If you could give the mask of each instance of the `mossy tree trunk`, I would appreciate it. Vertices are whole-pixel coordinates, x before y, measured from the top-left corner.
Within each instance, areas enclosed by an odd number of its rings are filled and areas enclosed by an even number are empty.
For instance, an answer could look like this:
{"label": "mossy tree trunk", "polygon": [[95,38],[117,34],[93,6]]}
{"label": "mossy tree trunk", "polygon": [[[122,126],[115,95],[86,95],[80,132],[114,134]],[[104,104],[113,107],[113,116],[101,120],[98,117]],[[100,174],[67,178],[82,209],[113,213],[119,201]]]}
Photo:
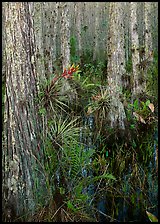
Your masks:
{"label": "mossy tree trunk", "polygon": [[125,129],[125,121],[126,117],[123,104],[122,103],[120,99],[120,98],[122,91],[122,76],[124,76],[126,72],[125,69],[125,60],[124,39],[124,34],[123,13],[123,3],[110,3],[109,13],[110,19],[109,24],[108,45],[108,59],[107,70],[108,76],[107,76],[109,88],[109,92],[111,96],[111,108],[109,114],[109,118],[111,127],[117,127],[117,126],[121,129]]}
{"label": "mossy tree trunk", "polygon": [[[29,211],[30,216],[35,210],[36,202],[41,201],[44,197],[44,192],[46,193],[43,171],[39,163],[43,164],[43,153],[41,149],[40,132],[40,124],[41,122],[38,116],[38,107],[35,102],[37,95],[37,81],[36,64],[34,59],[35,55],[35,36],[33,28],[33,23],[31,14],[33,7],[33,3],[18,2],[20,3],[4,3],[5,27],[5,46],[6,62],[5,66],[6,78],[6,94],[5,103],[4,126],[4,138],[2,154],[3,170],[3,196],[2,194],[4,214],[9,209],[11,214],[9,218],[11,222],[15,217],[11,216],[14,214],[20,216],[24,215]],[[39,194],[42,198],[37,198]]]}

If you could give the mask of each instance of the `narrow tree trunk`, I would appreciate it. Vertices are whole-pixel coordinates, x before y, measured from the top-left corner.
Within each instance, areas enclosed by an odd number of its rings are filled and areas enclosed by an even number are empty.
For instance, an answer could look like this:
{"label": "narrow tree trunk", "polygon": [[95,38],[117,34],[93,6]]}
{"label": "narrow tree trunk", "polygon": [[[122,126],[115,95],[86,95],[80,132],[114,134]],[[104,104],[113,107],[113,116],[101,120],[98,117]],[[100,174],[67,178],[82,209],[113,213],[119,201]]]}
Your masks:
{"label": "narrow tree trunk", "polygon": [[3,153],[3,190],[4,214],[9,208],[11,212],[10,221],[13,221],[14,217],[11,217],[14,213],[17,215],[25,215],[27,211],[30,211],[29,216],[35,211],[37,191],[43,197],[38,200],[41,200],[44,196],[45,182],[44,177],[42,174],[42,169],[39,163],[43,163],[43,153],[40,148],[41,147],[40,140],[40,121],[38,117],[38,108],[35,102],[37,94],[37,85],[36,81],[37,77],[35,59],[34,61],[35,53],[35,42],[32,17],[31,16],[31,9],[33,9],[33,3],[18,2],[20,3],[4,3],[5,17],[5,41],[6,63],[6,96],[5,107],[4,130],[4,145],[2,153]]}
{"label": "narrow tree trunk", "polygon": [[69,4],[71,3],[69,3],[63,2],[65,3],[61,3],[62,12],[61,29],[61,49],[62,59],[63,71],[66,68],[70,65],[70,32],[69,15]]}
{"label": "narrow tree trunk", "polygon": [[99,41],[98,42],[99,38],[99,2],[94,3],[96,4],[95,7],[95,32],[94,41],[93,56],[93,61],[96,61],[98,53],[98,49]]}
{"label": "narrow tree trunk", "polygon": [[158,2],[152,2],[152,6],[151,17],[151,31],[152,35],[153,47],[154,52],[157,52],[158,50]]}
{"label": "narrow tree trunk", "polygon": [[139,3],[133,2],[129,3],[131,4],[131,38],[132,46],[131,50],[132,54],[132,63],[133,81],[133,94],[134,96],[137,95],[142,92],[142,85],[140,83],[140,70],[139,65],[140,65],[139,48],[139,43],[138,32],[137,15],[137,4]]}
{"label": "narrow tree trunk", "polygon": [[75,6],[76,21],[75,26],[77,27],[77,31],[78,47],[78,55],[80,58],[81,60],[82,52],[82,33],[81,35],[82,29],[82,4],[81,2],[77,2],[76,1]]}
{"label": "narrow tree trunk", "polygon": [[144,17],[145,21],[145,59],[149,58],[150,62],[151,61],[153,60],[153,56],[152,52],[153,50],[152,43],[151,28],[151,2],[146,2],[144,3],[145,9],[145,19]]}
{"label": "narrow tree trunk", "polygon": [[125,124],[124,124],[126,116],[125,114],[124,107],[120,100],[120,97],[122,89],[122,76],[125,75],[125,61],[124,40],[124,35],[123,14],[123,3],[110,3],[110,7],[109,11],[110,19],[109,31],[108,40],[108,61],[107,70],[108,74],[107,78],[108,78],[109,91],[112,98],[111,101],[111,109],[109,114],[109,118],[111,125],[111,127],[115,127],[117,126],[121,129],[125,129]]}
{"label": "narrow tree trunk", "polygon": [[126,62],[128,62],[130,58],[130,26],[129,28],[130,24],[130,3],[128,2],[123,3],[125,4],[124,7],[124,11],[125,11],[123,19],[124,21],[124,25],[125,31],[124,35],[125,43],[125,54]]}

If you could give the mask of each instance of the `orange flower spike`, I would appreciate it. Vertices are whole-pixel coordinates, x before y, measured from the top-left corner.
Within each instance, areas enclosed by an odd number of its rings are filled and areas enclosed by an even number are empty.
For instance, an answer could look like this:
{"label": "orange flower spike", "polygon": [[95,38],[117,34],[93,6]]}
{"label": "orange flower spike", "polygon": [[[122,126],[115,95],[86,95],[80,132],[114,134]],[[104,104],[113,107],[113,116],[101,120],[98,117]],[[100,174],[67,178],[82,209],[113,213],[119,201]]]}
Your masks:
{"label": "orange flower spike", "polygon": [[77,65],[75,69],[78,70],[79,69],[79,65]]}
{"label": "orange flower spike", "polygon": [[75,67],[74,63],[71,67],[71,69]]}
{"label": "orange flower spike", "polygon": [[77,70],[74,68],[69,69],[73,72],[75,72]]}

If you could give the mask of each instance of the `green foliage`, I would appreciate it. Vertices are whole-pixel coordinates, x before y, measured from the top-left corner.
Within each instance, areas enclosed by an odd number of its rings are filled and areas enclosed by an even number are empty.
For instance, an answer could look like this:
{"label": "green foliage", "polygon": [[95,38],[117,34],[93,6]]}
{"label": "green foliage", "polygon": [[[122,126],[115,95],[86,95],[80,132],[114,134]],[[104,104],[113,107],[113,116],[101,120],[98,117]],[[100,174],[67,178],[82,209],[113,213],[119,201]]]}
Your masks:
{"label": "green foliage", "polygon": [[88,111],[86,111],[88,115],[93,114],[95,119],[95,124],[97,128],[95,131],[96,134],[100,134],[106,127],[106,118],[108,114],[110,106],[110,100],[111,98],[107,88],[102,87],[104,86],[99,86],[93,93],[91,97],[90,101],[87,105],[86,110]]}
{"label": "green foliage", "polygon": [[[151,206],[148,198],[148,193],[146,189],[146,178],[143,173],[147,175],[147,168],[142,170],[142,165],[147,167],[153,156],[153,140],[150,134],[146,135],[140,133],[138,128],[140,123],[148,124],[153,116],[154,110],[154,106],[150,97],[146,97],[145,100],[141,100],[135,99],[133,104],[128,104],[126,111],[130,129],[136,136],[132,136],[130,143],[122,143],[111,142],[110,136],[114,134],[114,130],[108,127],[106,120],[110,106],[110,96],[107,90],[107,84],[102,87],[102,81],[105,67],[103,63],[94,64],[87,63],[68,81],[72,89],[76,91],[80,108],[83,108],[87,116],[94,115],[94,126],[93,141],[97,148],[90,149],[86,150],[83,143],[79,142],[80,128],[82,125],[81,117],[77,116],[78,113],[75,109],[74,115],[68,112],[70,108],[68,101],[66,92],[61,93],[61,88],[64,80],[60,78],[52,85],[52,81],[56,75],[51,76],[50,80],[46,81],[43,86],[39,95],[41,105],[39,112],[42,117],[47,122],[46,134],[46,138],[44,142],[45,162],[45,172],[46,172],[48,188],[52,190],[53,195],[55,187],[54,184],[55,174],[59,169],[60,180],[63,179],[64,183],[60,182],[59,189],[60,194],[63,198],[69,214],[73,214],[74,217],[81,213],[84,214],[89,208],[89,202],[106,192],[111,196],[113,201],[122,196],[130,205],[136,204],[138,197],[141,203],[137,206],[145,205],[147,207]],[[73,36],[71,39],[71,53],[73,60],[76,55],[76,41]],[[98,188],[93,195],[88,196],[88,193],[84,193],[84,189],[88,188],[92,184]],[[87,127],[83,132],[83,136],[90,136],[91,130]],[[83,176],[81,171],[85,170],[88,174],[92,168],[93,176]],[[124,173],[127,172],[129,164],[132,166],[130,173],[124,178]],[[143,193],[138,195],[136,192],[137,185]],[[46,99],[46,89],[51,91],[48,91],[48,102]],[[128,73],[132,65],[128,63]],[[114,218],[114,205],[114,201],[112,210]],[[127,93],[128,99],[131,95]],[[46,108],[46,101],[48,105]],[[77,103],[76,100],[73,104]]]}
{"label": "green foliage", "polygon": [[80,183],[75,186],[72,191],[72,196],[71,201],[70,199],[67,203],[68,208],[72,210],[74,212],[83,211],[87,205],[88,195],[83,193],[83,189],[84,187],[81,181]]}
{"label": "green foliage", "polygon": [[148,217],[151,222],[158,222],[158,220],[156,216],[151,213],[147,211],[146,212],[146,213]]}
{"label": "green foliage", "polygon": [[77,41],[75,36],[71,36],[70,41],[70,55],[71,59],[70,57],[71,61],[71,64],[75,63],[75,64],[79,63],[80,59],[78,55],[76,55]]}
{"label": "green foliage", "polygon": [[47,81],[46,79],[41,82],[40,86],[40,90],[38,94],[38,99],[35,100],[38,101],[40,106],[39,113],[39,114],[44,115],[45,115],[45,113],[47,109],[47,114],[54,113],[54,114],[61,113],[63,110],[65,113],[68,107],[68,97],[65,91],[62,94],[61,90],[63,85],[63,80],[61,76],[57,76],[53,74],[51,75]]}
{"label": "green foliage", "polygon": [[[84,64],[83,69],[83,71],[87,77],[89,77],[92,81],[93,82],[98,81],[100,85],[103,78],[105,66],[106,65],[102,62],[98,62],[100,63],[94,64],[88,63]],[[106,80],[106,77],[105,78]]]}
{"label": "green foliage", "polygon": [[100,179],[107,179],[116,180],[116,178],[111,174],[105,174],[97,176],[96,175],[93,179],[94,181],[98,181]]}
{"label": "green foliage", "polygon": [[147,76],[147,86],[146,91],[147,89],[147,93],[149,96],[153,96],[157,101],[158,99],[157,100],[158,94],[158,55],[155,51],[154,54],[153,62],[149,68],[148,68],[146,76]]}
{"label": "green foliage", "polygon": [[75,142],[77,143],[77,140],[79,136],[79,127],[77,124],[79,117],[74,118],[76,119],[70,119],[72,118],[68,117],[64,120],[62,116],[62,115],[58,116],[53,116],[53,121],[52,119],[49,123],[49,128],[50,132],[48,134],[50,138],[55,144],[59,145],[59,147],[63,148],[63,145],[69,145],[71,141],[72,143]]}
{"label": "green foliage", "polygon": [[126,64],[126,72],[131,73],[132,71],[132,59],[129,59]]}
{"label": "green foliage", "polygon": [[57,159],[57,153],[54,147],[53,146],[52,141],[48,138],[46,138],[44,144],[45,162],[46,160],[45,165],[46,172],[50,175],[48,176],[52,177],[57,168],[58,164]]}
{"label": "green foliage", "polygon": [[[134,116],[134,121],[140,121],[138,122],[146,124],[146,122],[150,121],[151,123],[151,117],[152,119],[152,123],[154,120],[153,114],[154,110],[154,105],[150,102],[151,101],[147,99],[146,102],[140,101],[137,99],[132,103],[134,104],[129,104],[128,107],[127,112],[127,116],[129,121],[133,122],[132,116]],[[131,129],[133,129],[135,125],[135,122],[130,125]]]}
{"label": "green foliage", "polygon": [[62,163],[64,176],[66,177],[67,184],[68,183],[70,183],[70,185],[75,186],[76,183],[79,182],[82,177],[82,170],[84,169],[88,170],[90,166],[90,159],[93,155],[95,151],[94,149],[84,150],[84,146],[81,142],[81,144],[78,144],[70,143],[69,147],[67,146],[64,147],[63,151],[63,155],[61,163]]}

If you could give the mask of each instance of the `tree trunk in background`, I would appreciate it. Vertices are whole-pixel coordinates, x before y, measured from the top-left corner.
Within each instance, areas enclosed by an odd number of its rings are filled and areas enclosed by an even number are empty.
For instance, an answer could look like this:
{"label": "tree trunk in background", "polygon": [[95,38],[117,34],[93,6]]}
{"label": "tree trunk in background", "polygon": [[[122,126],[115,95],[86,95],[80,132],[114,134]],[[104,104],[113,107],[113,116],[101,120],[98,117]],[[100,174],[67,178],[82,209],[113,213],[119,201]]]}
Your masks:
{"label": "tree trunk in background", "polygon": [[123,13],[123,3],[110,3],[109,15],[110,17],[109,31],[108,40],[108,63],[107,67],[109,91],[112,98],[111,99],[111,109],[109,113],[109,119],[111,123],[111,127],[117,127],[117,126],[121,129],[125,129],[125,124],[124,124],[126,116],[125,114],[124,107],[121,101],[120,100],[120,96],[122,92],[122,76],[126,74],[125,67],[125,61],[124,40],[124,34]]}
{"label": "tree trunk in background", "polygon": [[69,20],[70,22],[69,17],[69,4],[72,4],[68,2],[63,2],[60,4],[61,10],[62,8],[62,12],[61,29],[61,48],[62,60],[63,70],[69,66],[70,64],[70,25]]}
{"label": "tree trunk in background", "polygon": [[151,30],[152,38],[153,50],[156,52],[158,48],[158,2],[152,2],[151,13]]}
{"label": "tree trunk in background", "polygon": [[111,3],[107,2],[104,2],[100,4],[103,4],[101,10],[101,14],[100,29],[100,33],[101,35],[99,39],[99,55],[101,60],[106,63],[108,59],[107,50],[106,45],[107,47],[108,36],[109,20],[109,4]]}
{"label": "tree trunk in background", "polygon": [[153,46],[152,42],[151,29],[151,4],[153,3],[149,2],[145,2],[144,5],[145,9],[144,10],[145,16],[144,21],[145,19],[145,59],[150,59],[148,60],[153,61],[153,55],[152,53],[153,49],[152,44]]}
{"label": "tree trunk in background", "polygon": [[[31,215],[34,211],[36,203],[36,199],[40,201],[44,198],[45,183],[44,176],[42,173],[42,169],[38,162],[38,160],[43,163],[43,153],[40,148],[41,147],[40,140],[40,121],[38,117],[38,108],[35,102],[37,94],[37,85],[36,81],[37,77],[35,59],[34,61],[35,53],[35,38],[31,13],[33,7],[33,3],[18,3],[4,3],[5,25],[5,42],[6,64],[6,98],[5,105],[4,128],[4,144],[2,152],[3,154],[2,160],[3,164],[3,204],[4,213],[9,208],[11,212],[11,216],[15,213],[17,215],[23,215],[28,211],[30,211],[29,215]],[[14,217],[8,217],[12,222]],[[35,198],[39,196],[43,198]]]}
{"label": "tree trunk in background", "polygon": [[124,7],[124,15],[123,19],[124,23],[125,34],[124,32],[125,46],[125,54],[126,62],[128,62],[130,58],[131,61],[130,54],[131,43],[130,36],[130,3],[128,2],[123,3],[125,4]]}
{"label": "tree trunk in background", "polygon": [[42,3],[34,3],[34,11],[33,16],[34,24],[34,28],[36,32],[36,47],[37,45],[36,54],[37,68],[37,72],[39,75],[39,79],[43,79],[47,78],[48,79],[51,74],[53,74],[56,69],[55,67],[55,63],[57,58],[57,52],[58,50],[56,44],[57,31],[58,21],[58,3],[54,4],[50,2],[46,3],[40,2]]}
{"label": "tree trunk in background", "polygon": [[36,35],[35,42],[36,40],[36,56],[37,70],[37,74],[39,74],[38,79],[41,79],[42,76],[44,80],[46,76],[45,64],[44,43],[44,7],[43,2],[39,2],[41,3],[34,3],[34,15],[33,13],[34,28]]}
{"label": "tree trunk in background", "polygon": [[77,29],[77,33],[78,49],[78,55],[80,58],[81,60],[82,52],[82,33],[81,35],[82,29],[82,3],[80,2],[76,2],[75,5],[75,16],[76,14],[75,22],[76,20],[75,24]]}
{"label": "tree trunk in background", "polygon": [[144,40],[144,2],[139,2],[138,4],[137,2],[136,17],[137,29],[138,37],[139,53],[139,58],[140,62],[144,60],[145,59],[144,48],[145,43]]}
{"label": "tree trunk in background", "polygon": [[142,92],[142,85],[140,83],[140,69],[139,67],[140,63],[139,50],[139,43],[138,32],[137,15],[137,4],[139,3],[133,2],[129,3],[131,4],[131,38],[132,46],[131,50],[132,54],[132,64],[133,80],[133,96],[137,95]]}
{"label": "tree trunk in background", "polygon": [[93,56],[93,61],[96,61],[97,57],[99,43],[98,39],[99,41],[99,4],[100,3],[96,2],[95,9],[95,32],[94,41]]}
{"label": "tree trunk in background", "polygon": [[[43,29],[43,40],[42,38],[43,44],[44,59],[45,65],[45,70],[47,78],[54,72],[54,62],[56,59],[56,36],[57,26],[56,28],[57,22],[57,4],[59,3],[45,2],[43,4],[43,21],[42,25]],[[36,2],[35,4],[37,4]]]}
{"label": "tree trunk in background", "polygon": [[[148,59],[149,53],[153,50],[157,53],[158,43],[158,3],[138,2],[95,2],[33,2],[29,3],[25,2],[9,3],[5,2],[2,6],[2,20],[3,34],[2,39],[3,61],[3,75],[6,85],[4,118],[2,159],[3,171],[3,181],[2,185],[3,189],[2,197],[4,214],[10,208],[11,214],[7,221],[13,221],[14,215],[23,215],[29,212],[29,216],[33,214],[37,205],[41,203],[44,206],[51,198],[47,192],[46,183],[47,177],[43,168],[44,156],[41,141],[41,133],[45,128],[45,124],[41,125],[41,121],[38,115],[38,106],[36,103],[38,89],[42,79],[48,79],[52,73],[58,74],[62,74],[62,70],[70,65],[70,36],[77,36],[76,56],[81,57],[82,69],[84,64],[94,65],[93,60],[107,63],[107,77],[105,76],[108,83],[108,90],[111,97],[110,110],[108,114],[109,126],[115,129],[125,129],[125,121],[126,117],[123,105],[121,99],[122,88],[124,88],[123,76],[127,76],[125,67],[131,55],[132,68],[131,81],[133,86],[132,99],[143,92],[146,86],[145,79],[145,74],[142,70],[142,61]],[[77,97],[76,90],[72,88],[68,80],[64,79],[64,83],[62,89],[62,93],[69,91],[69,101],[75,104]],[[140,56],[140,49],[145,43],[146,53],[144,56]]]}

